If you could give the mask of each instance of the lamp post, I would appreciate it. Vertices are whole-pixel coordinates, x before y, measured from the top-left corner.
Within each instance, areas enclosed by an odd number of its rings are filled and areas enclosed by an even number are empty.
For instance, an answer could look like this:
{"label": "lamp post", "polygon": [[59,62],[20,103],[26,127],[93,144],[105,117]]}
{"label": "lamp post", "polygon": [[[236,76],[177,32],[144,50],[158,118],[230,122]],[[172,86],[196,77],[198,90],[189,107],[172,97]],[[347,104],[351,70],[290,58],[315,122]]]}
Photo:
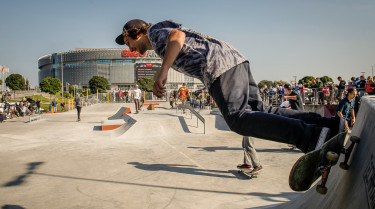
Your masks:
{"label": "lamp post", "polygon": [[64,92],[63,77],[63,57],[61,52],[61,77],[62,91],[62,98],[64,104]]}

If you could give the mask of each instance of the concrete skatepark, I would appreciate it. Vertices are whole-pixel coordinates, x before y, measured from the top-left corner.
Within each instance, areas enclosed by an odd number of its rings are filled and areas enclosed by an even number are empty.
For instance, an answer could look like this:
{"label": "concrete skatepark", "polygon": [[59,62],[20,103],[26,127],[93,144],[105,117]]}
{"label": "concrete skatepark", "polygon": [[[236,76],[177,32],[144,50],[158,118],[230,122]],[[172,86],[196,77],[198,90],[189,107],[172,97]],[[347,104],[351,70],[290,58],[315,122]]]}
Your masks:
{"label": "concrete skatepark", "polygon": [[[199,111],[206,121],[206,135],[202,123],[189,113],[183,114],[175,109],[170,109],[168,103],[161,103],[152,110],[145,109],[138,114],[127,114],[134,123],[111,131],[101,131],[101,121],[110,119],[123,107],[134,109],[134,104],[96,104],[82,109],[81,122],[77,122],[76,110],[63,113],[44,114],[42,119],[29,123],[27,118],[12,120],[0,124],[0,206],[4,208],[155,208],[374,208],[374,158],[375,102],[373,98],[365,98],[362,103],[356,124],[351,133],[361,137],[361,141],[355,149],[350,164],[350,169],[345,171],[336,166],[332,169],[328,182],[328,194],[322,195],[315,192],[315,185],[305,192],[295,192],[290,189],[288,183],[289,172],[294,163],[303,154],[296,150],[290,150],[288,145],[255,138],[255,145],[264,169],[257,179],[248,179],[237,172],[236,165],[243,161],[242,137],[230,131],[220,115],[210,114],[210,110]],[[341,154],[339,162],[344,160]]]}

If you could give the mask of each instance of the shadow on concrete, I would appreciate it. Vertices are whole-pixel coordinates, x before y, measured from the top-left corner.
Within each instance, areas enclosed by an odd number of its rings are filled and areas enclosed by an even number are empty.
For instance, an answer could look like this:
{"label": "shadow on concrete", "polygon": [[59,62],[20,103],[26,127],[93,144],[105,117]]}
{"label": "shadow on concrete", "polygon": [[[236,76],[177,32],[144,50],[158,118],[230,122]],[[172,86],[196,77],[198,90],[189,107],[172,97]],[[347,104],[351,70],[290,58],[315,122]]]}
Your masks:
{"label": "shadow on concrete", "polygon": [[236,150],[243,150],[243,148],[233,148],[226,146],[223,146],[219,147],[189,147],[187,148],[195,149],[199,149],[199,151],[205,151],[212,152],[221,151]]}
{"label": "shadow on concrete", "polygon": [[283,148],[279,149],[256,149],[257,152],[266,152],[281,153],[303,153],[298,149],[294,149]]}
{"label": "shadow on concrete", "polygon": [[189,129],[184,117],[182,116],[178,116],[178,118],[182,127],[184,132],[187,133],[191,133],[191,131]]}
{"label": "shadow on concrete", "polygon": [[16,186],[20,185],[24,183],[26,178],[33,174],[37,167],[43,164],[45,162],[31,162],[33,163],[29,163],[28,166],[27,171],[23,174],[17,177],[13,180],[3,185],[3,187],[7,187]]}
{"label": "shadow on concrete", "polygon": [[[138,183],[126,182],[116,181],[97,179],[83,178],[79,177],[67,176],[52,174],[34,172],[33,175],[38,175],[50,177],[67,179],[76,180],[91,181],[95,182],[108,183],[118,184],[127,185],[138,186],[154,188],[169,189],[176,190],[189,191],[200,192],[215,193],[224,194],[245,195],[251,195],[251,193],[239,192],[225,191],[215,190],[201,189],[193,188],[181,187],[171,186],[155,185]],[[220,171],[223,172],[225,171]]]}
{"label": "shadow on concrete", "polygon": [[94,126],[93,129],[93,131],[102,131],[102,127],[100,126]]}
{"label": "shadow on concrete", "polygon": [[3,205],[1,209],[26,209],[22,207],[17,205]]}
{"label": "shadow on concrete", "polygon": [[231,131],[229,127],[224,119],[221,115],[215,115],[215,128],[219,130],[226,131]]}
{"label": "shadow on concrete", "polygon": [[228,174],[228,171],[203,169],[195,168],[193,168],[197,166],[186,165],[170,164],[145,164],[137,162],[129,162],[128,164],[134,165],[137,168],[142,170],[151,171],[166,171],[171,172],[188,174],[195,175],[199,175],[215,177],[224,178],[234,178],[233,176],[223,175],[220,174]]}
{"label": "shadow on concrete", "polygon": [[[241,147],[235,147],[222,146],[218,147],[187,147],[193,149],[197,149],[200,151],[214,152],[219,151],[224,151],[239,150],[243,150],[243,148]],[[302,152],[298,149],[294,149],[283,148],[279,149],[256,149],[257,152],[265,152],[282,153],[287,153],[285,152],[292,153],[300,153]]]}

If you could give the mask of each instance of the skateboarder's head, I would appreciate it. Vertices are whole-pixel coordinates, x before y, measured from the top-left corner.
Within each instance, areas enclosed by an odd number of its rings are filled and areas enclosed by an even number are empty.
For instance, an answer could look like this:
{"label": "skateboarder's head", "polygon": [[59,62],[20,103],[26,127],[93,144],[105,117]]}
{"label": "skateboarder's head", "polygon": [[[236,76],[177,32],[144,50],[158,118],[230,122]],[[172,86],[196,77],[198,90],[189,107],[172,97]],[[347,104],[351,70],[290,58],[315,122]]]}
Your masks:
{"label": "skateboarder's head", "polygon": [[122,32],[115,40],[117,44],[122,45],[127,45],[131,51],[136,51],[142,54],[144,54],[149,48],[151,44],[149,44],[149,40],[147,35],[147,31],[151,25],[151,24],[145,22],[145,21],[138,19],[134,19],[129,21],[124,25]]}

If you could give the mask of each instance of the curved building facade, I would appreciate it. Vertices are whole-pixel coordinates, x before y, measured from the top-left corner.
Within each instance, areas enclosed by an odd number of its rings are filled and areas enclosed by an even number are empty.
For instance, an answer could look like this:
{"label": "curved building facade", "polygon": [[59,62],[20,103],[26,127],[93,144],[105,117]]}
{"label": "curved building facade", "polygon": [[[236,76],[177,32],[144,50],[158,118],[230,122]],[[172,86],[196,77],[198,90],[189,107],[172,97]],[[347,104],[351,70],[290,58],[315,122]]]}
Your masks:
{"label": "curved building facade", "polygon": [[[39,83],[46,77],[58,78],[63,83],[64,87],[71,85],[79,86],[77,88],[87,89],[89,81],[93,76],[103,76],[110,82],[111,89],[128,88],[133,87],[138,79],[145,77],[150,77],[154,78],[160,70],[162,59],[153,51],[148,51],[143,55],[136,52],[131,52],[127,49],[86,49],[79,48],[66,52],[62,52],[50,54],[40,57],[38,61],[39,75]],[[187,76],[172,69],[168,71],[168,82],[166,85],[167,89],[176,89],[184,83],[193,90],[203,89],[204,85],[197,79]]]}

